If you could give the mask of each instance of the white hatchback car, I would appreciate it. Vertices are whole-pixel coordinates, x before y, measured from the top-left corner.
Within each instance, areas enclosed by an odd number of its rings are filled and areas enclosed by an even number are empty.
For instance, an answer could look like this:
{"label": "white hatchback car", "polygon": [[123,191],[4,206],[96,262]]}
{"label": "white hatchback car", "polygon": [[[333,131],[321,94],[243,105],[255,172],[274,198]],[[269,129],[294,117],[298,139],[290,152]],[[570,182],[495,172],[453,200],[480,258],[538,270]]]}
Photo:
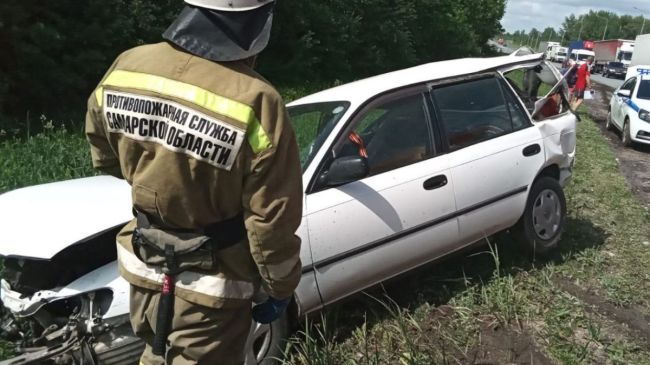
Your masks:
{"label": "white hatchback car", "polygon": [[[563,187],[570,178],[575,152],[575,118],[566,104],[566,85],[558,71],[539,54],[480,59],[463,59],[433,63],[366,79],[311,95],[289,104],[289,109],[300,143],[304,185],[303,220],[298,233],[302,240],[302,279],[295,293],[293,309],[270,326],[252,325],[247,351],[247,364],[265,363],[279,354],[279,345],[289,334],[292,320],[373,285],[458,250],[495,233],[513,227],[524,246],[541,254],[557,245],[565,220],[566,208]],[[109,177],[93,177],[25,188],[0,195],[0,251],[5,267],[0,293],[3,304],[14,316],[33,323],[29,339],[10,317],[2,324],[6,337],[17,341],[19,356],[2,364],[35,363],[45,360],[76,364],[137,363],[143,344],[133,335],[128,324],[128,284],[117,275],[114,235],[131,216],[130,188],[125,182]]]}
{"label": "white hatchback car", "polygon": [[621,138],[624,145],[628,147],[635,143],[650,144],[650,70],[643,69],[639,69],[639,74],[628,78],[618,89],[613,92],[610,102],[606,124],[607,129],[612,130],[615,128],[621,131]]}

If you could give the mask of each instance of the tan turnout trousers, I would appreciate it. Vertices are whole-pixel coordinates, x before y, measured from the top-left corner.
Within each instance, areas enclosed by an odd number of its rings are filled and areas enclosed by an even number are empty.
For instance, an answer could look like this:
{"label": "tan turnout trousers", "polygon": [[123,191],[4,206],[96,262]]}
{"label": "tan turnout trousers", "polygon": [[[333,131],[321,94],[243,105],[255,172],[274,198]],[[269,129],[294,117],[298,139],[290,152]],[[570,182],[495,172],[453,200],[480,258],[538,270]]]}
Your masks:
{"label": "tan turnout trousers", "polygon": [[176,296],[174,303],[174,315],[168,339],[170,343],[165,358],[152,354],[152,347],[156,326],[156,315],[160,292],[142,288],[132,285],[130,306],[132,326],[136,335],[144,340],[146,344],[145,350],[141,358],[140,365],[240,365],[244,363],[245,344],[252,324],[250,305],[227,309],[215,309],[203,307],[186,301]]}

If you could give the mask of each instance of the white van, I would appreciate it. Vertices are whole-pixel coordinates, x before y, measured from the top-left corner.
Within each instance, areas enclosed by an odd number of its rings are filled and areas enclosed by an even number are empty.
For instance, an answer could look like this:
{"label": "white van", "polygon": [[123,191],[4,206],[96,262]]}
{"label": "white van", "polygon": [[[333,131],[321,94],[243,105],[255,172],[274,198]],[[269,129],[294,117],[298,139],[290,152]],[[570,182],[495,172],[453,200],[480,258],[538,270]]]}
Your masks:
{"label": "white van", "polygon": [[580,49],[575,49],[573,50],[572,50],[569,58],[575,62],[579,65],[585,63],[589,56],[594,57],[595,57],[595,53],[594,52],[590,50]]}

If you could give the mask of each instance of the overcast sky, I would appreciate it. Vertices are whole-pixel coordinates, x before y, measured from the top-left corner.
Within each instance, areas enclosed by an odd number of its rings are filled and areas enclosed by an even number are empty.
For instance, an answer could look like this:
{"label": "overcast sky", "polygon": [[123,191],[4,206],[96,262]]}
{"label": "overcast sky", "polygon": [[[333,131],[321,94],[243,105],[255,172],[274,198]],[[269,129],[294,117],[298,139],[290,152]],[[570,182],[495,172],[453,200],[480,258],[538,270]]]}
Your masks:
{"label": "overcast sky", "polygon": [[646,0],[508,0],[505,15],[501,23],[507,32],[512,32],[523,29],[527,31],[534,27],[541,31],[548,26],[558,29],[561,25],[565,17],[573,13],[577,16],[586,13],[590,10],[604,10],[619,14],[642,15],[635,7],[645,10],[645,16],[650,19],[650,1]]}

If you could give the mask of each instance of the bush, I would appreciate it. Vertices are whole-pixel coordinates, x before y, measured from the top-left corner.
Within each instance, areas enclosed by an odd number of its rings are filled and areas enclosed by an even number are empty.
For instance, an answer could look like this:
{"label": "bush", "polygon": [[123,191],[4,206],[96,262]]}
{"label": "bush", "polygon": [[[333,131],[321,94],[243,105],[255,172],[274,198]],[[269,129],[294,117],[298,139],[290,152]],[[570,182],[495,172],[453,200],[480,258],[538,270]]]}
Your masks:
{"label": "bush", "polygon": [[92,167],[88,143],[81,134],[68,131],[65,127],[54,127],[52,122],[42,118],[43,124],[43,132],[26,139],[21,139],[14,137],[0,143],[0,193],[21,187],[55,181],[90,176],[96,174]]}

